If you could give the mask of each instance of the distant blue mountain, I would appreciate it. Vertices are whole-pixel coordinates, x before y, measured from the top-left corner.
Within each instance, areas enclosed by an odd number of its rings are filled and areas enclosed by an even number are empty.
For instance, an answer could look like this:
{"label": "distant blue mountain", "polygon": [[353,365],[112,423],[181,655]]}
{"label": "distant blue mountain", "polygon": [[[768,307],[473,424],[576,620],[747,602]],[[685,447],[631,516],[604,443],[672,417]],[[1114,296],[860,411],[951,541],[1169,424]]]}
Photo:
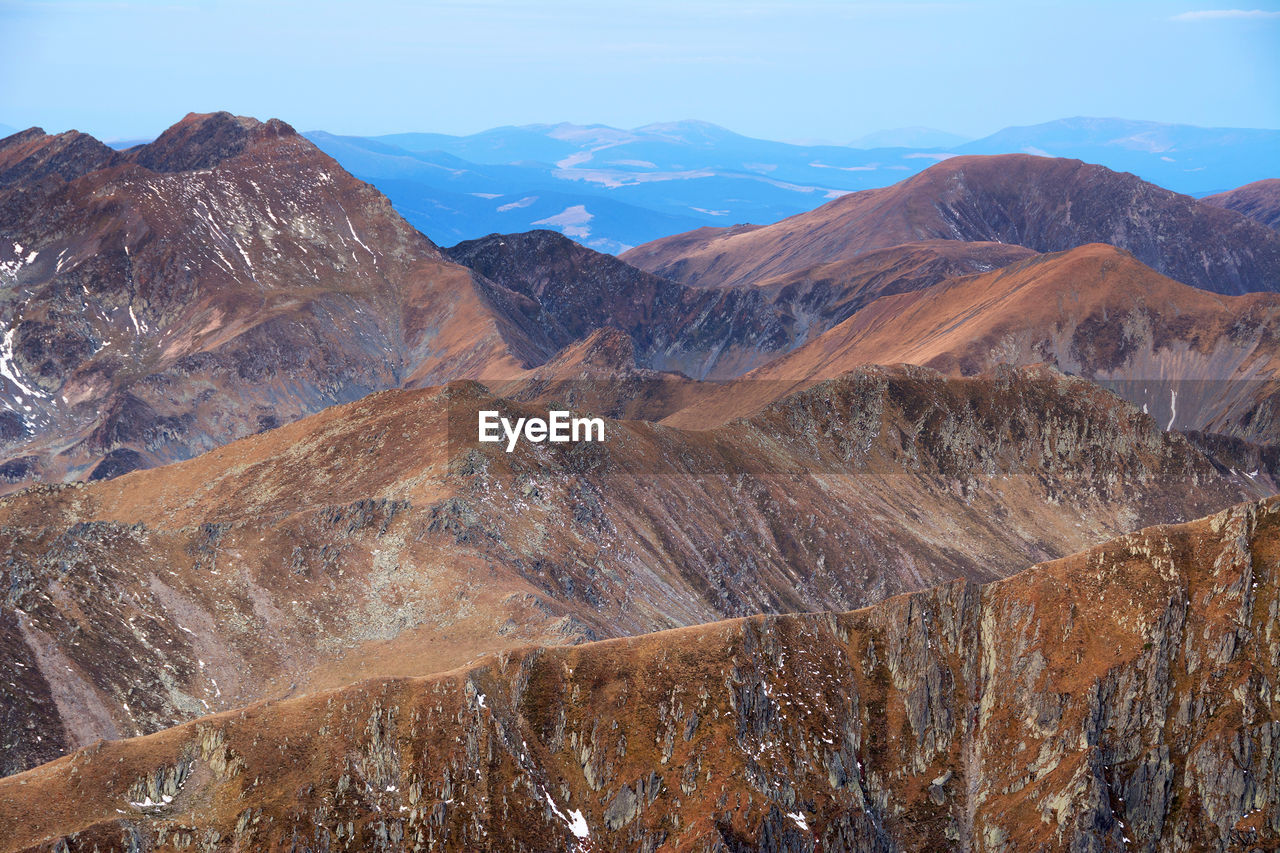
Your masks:
{"label": "distant blue mountain", "polygon": [[[702,226],[706,219],[663,210],[664,205],[634,205],[603,188],[555,177],[551,164],[489,164],[470,162],[442,149],[418,151],[389,144],[384,138],[369,139],[314,132],[305,135],[352,174],[379,187],[409,222],[443,246],[497,232],[510,233],[541,227],[555,229],[599,251],[616,253],[656,237]],[[404,134],[418,139],[428,134]]]}
{"label": "distant blue mountain", "polygon": [[927,149],[953,147],[972,141],[972,138],[932,128],[917,126],[882,130],[868,134],[850,142],[849,147],[866,148],[902,147],[920,149]]}
{"label": "distant blue mountain", "polygon": [[929,147],[920,143],[945,141],[949,135],[923,127],[875,133],[858,141],[911,143],[899,146],[865,147],[790,144],[747,137],[706,122],[682,121],[624,130],[601,125],[548,124],[497,128],[468,136],[408,132],[371,138],[334,135],[320,131],[305,134],[349,171],[381,188],[409,221],[443,246],[492,233],[551,227],[593,248],[610,252],[703,225],[764,224],[808,210],[844,193],[892,184],[952,155],[1022,152],[1080,159],[1125,171],[1179,192],[1201,195],[1280,175],[1280,131],[1212,128],[1111,119],[1074,118],[1027,127],[1008,128],[983,139]]}
{"label": "distant blue mountain", "polygon": [[[932,128],[902,128],[869,134],[849,145],[799,145],[751,138],[703,121],[677,121],[625,130],[602,125],[547,124],[496,128],[468,136],[407,132],[376,137],[338,136],[318,130],[305,135],[349,171],[383,190],[407,220],[443,246],[493,233],[553,228],[597,250],[616,253],[646,241],[707,225],[765,224],[812,209],[844,193],[893,184],[947,157],[962,154],[1026,153],[1075,158],[1131,173],[1175,191],[1201,196],[1280,175],[1280,131],[1191,126],[1119,119],[1071,118],[1025,127],[1011,127],[972,142]],[[112,147],[125,148],[147,139],[111,140]],[[18,130],[0,123],[0,137]]]}
{"label": "distant blue mountain", "polygon": [[147,137],[143,138],[135,137],[133,138],[117,138],[104,140],[105,144],[114,149],[119,150],[126,150],[133,147],[149,143],[155,138]]}
{"label": "distant blue mountain", "polygon": [[364,139],[315,131],[305,135],[349,171],[381,188],[410,222],[442,245],[495,232],[553,227],[597,250],[619,252],[630,246],[699,226],[771,221],[805,211],[846,192],[893,183],[937,159],[904,149],[862,150],[839,146],[801,146],[749,138],[705,122],[685,121],[626,130],[565,124],[502,128],[464,137],[412,132]]}
{"label": "distant blue mountain", "polygon": [[1199,196],[1230,189],[1257,180],[1280,176],[1280,130],[1213,128],[1151,122],[1077,117],[1024,127],[1012,127],[954,149],[958,153],[970,154],[1023,153],[1075,158],[1131,173],[1174,191]]}

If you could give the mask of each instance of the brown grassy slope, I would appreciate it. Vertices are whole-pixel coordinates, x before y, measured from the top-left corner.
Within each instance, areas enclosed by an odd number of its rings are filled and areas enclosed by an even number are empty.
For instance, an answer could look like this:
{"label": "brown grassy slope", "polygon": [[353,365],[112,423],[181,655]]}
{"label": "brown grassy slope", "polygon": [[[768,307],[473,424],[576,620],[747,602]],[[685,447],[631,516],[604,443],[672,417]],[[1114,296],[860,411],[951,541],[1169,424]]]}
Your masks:
{"label": "brown grassy slope", "polygon": [[633,339],[617,328],[605,327],[593,332],[581,341],[568,346],[549,361],[510,380],[489,380],[488,385],[496,394],[519,402],[538,403],[548,408],[566,408],[576,411],[587,411],[615,419],[657,421],[696,402],[713,385],[695,381],[682,374],[638,367]]}
{"label": "brown grassy slope", "polygon": [[2,850],[178,849],[195,842],[236,849],[641,850],[1158,850],[1180,851],[1270,849],[1280,841],[1280,733],[1271,692],[1279,673],[1280,504],[1273,498],[1180,526],[1153,527],[983,587],[957,582],[850,613],[757,617],[569,648],[521,649],[487,658],[471,667],[423,678],[378,680],[214,716],[142,738],[104,742],[0,783]]}
{"label": "brown grassy slope", "polygon": [[794,318],[796,328],[794,345],[802,344],[849,317],[881,296],[923,289],[949,278],[990,271],[1035,256],[1035,252],[1020,246],[997,243],[930,240],[868,251],[846,260],[831,262],[768,278],[748,286],[764,295]]}
{"label": "brown grassy slope", "polygon": [[1106,242],[1125,249],[1156,270],[1184,283],[1217,292],[1273,291],[1280,287],[1280,235],[1241,215],[1144,182],[1134,176],[1073,160],[1013,155],[953,157],[895,185],[846,195],[813,210],[764,227],[678,235],[639,246],[621,256],[629,263],[679,281],[710,286],[724,286],[759,281],[893,245],[934,239],[1015,243],[1041,252],[1060,251],[1093,242]]}
{"label": "brown grassy slope", "polygon": [[1254,182],[1235,189],[1202,198],[1202,202],[1232,210],[1274,229],[1280,228],[1280,179],[1268,179]]}
{"label": "brown grassy slope", "polygon": [[789,391],[868,363],[911,363],[927,365],[953,375],[975,375],[1003,365],[1048,363],[1060,370],[1101,382],[1149,411],[1162,425],[1240,434],[1274,442],[1279,427],[1267,414],[1280,352],[1280,301],[1271,293],[1226,297],[1183,285],[1152,271],[1128,254],[1109,246],[1096,244],[1061,253],[1035,257],[987,274],[950,279],[927,289],[882,297],[812,342],[725,387],[666,421],[676,426],[703,426],[746,415]]}

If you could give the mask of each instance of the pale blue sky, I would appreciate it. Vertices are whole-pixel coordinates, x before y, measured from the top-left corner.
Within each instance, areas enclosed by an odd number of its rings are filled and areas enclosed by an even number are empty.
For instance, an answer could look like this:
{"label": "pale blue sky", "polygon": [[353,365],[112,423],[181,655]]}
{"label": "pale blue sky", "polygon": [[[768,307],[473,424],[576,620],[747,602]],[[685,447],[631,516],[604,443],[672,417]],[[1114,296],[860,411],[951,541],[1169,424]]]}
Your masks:
{"label": "pale blue sky", "polygon": [[228,110],[264,118],[277,115],[301,129],[367,134],[414,130],[467,133],[498,125],[564,121],[630,126],[695,117],[764,138],[848,140],[879,128],[926,125],[976,137],[1006,126],[1078,115],[1107,116],[1209,125],[1280,128],[1280,0],[1240,0],[1241,5],[1143,0],[1128,2],[870,2],[742,0],[397,0],[252,2],[225,0],[150,2],[73,0],[0,0],[0,123],[58,131],[74,127],[105,138],[150,136],[190,111]]}

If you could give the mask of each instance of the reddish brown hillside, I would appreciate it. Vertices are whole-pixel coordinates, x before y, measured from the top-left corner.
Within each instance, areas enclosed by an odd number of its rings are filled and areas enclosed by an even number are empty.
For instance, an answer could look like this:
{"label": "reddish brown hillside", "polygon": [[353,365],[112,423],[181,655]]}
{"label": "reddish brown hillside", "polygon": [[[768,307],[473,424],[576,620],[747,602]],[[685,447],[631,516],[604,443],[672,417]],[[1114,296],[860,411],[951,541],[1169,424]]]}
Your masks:
{"label": "reddish brown hillside", "polygon": [[1083,548],[1141,524],[1186,519],[1261,492],[1246,479],[1223,476],[1183,439],[1088,382],[1013,370],[995,378],[947,379],[925,368],[865,370],[782,400],[755,418],[704,433],[610,419],[603,444],[504,447],[475,443],[478,408],[495,408],[513,418],[546,412],[545,401],[527,405],[494,398],[478,386],[378,393],[180,463],[74,487],[40,487],[0,500],[0,649],[9,678],[0,680],[0,717],[8,721],[0,748],[0,772],[14,772],[98,739],[145,733],[213,711],[347,683],[362,677],[419,674],[463,664],[481,653],[522,645],[620,636],[756,613],[852,608],[960,576],[982,582]]}
{"label": "reddish brown hillside", "polygon": [[788,315],[793,331],[793,347],[815,338],[881,296],[924,289],[949,278],[994,270],[1037,255],[1033,250],[1011,244],[930,240],[868,251],[848,260],[831,262],[769,278],[745,287],[759,291]]}
{"label": "reddish brown hillside", "polygon": [[1067,252],[1033,258],[987,274],[950,279],[927,289],[882,297],[810,343],[720,390],[667,420],[674,425],[699,426],[747,414],[790,390],[868,364],[921,363],[954,375],[973,375],[994,370],[999,365],[1048,363],[1062,371],[1101,382],[1147,410],[1162,426],[1231,433],[1269,442],[1280,440],[1280,426],[1271,415],[1280,359],[1280,298],[1270,294],[1226,297],[1183,285],[1156,273],[1112,246],[1090,245]]}
{"label": "reddish brown hillside", "polygon": [[715,287],[753,282],[852,257],[876,248],[934,239],[1012,243],[1043,252],[1055,252],[1094,242],[1109,243],[1127,251],[1152,268],[1172,278],[1206,290],[1227,293],[1280,290],[1280,234],[1241,215],[1149,184],[1132,175],[1077,161],[1013,154],[951,158],[891,187],[849,194],[814,210],[765,227],[679,235],[640,246],[621,256],[629,263],[679,281]]}
{"label": "reddish brown hillside", "polygon": [[1280,229],[1280,179],[1269,179],[1251,183],[1233,190],[1205,197],[1202,202],[1232,210],[1274,229]]}
{"label": "reddish brown hillside", "polygon": [[432,677],[375,681],[214,716],[142,738],[100,743],[0,783],[0,848],[5,851],[183,849],[198,843],[214,849],[755,851],[900,850],[1268,850],[1280,845],[1280,727],[1273,715],[1280,642],[1275,630],[1280,581],[1280,505],[1274,499],[1180,526],[1150,528],[984,587],[958,582],[850,613],[751,618],[571,648],[521,649]]}
{"label": "reddish brown hillside", "polygon": [[528,347],[490,311],[491,292],[402,220],[379,192],[352,177],[281,121],[262,122],[221,114],[189,116],[150,144],[117,154],[79,133],[48,136],[33,130],[0,141],[0,315],[5,330],[0,351],[0,484],[107,475],[177,459],[377,389],[520,368],[513,354]]}
{"label": "reddish brown hillside", "polygon": [[633,339],[617,328],[605,327],[592,332],[586,339],[567,347],[546,363],[510,381],[489,381],[489,387],[497,394],[515,401],[596,413],[610,418],[655,421],[696,403],[712,385],[695,381],[682,374],[657,371],[638,366]]}

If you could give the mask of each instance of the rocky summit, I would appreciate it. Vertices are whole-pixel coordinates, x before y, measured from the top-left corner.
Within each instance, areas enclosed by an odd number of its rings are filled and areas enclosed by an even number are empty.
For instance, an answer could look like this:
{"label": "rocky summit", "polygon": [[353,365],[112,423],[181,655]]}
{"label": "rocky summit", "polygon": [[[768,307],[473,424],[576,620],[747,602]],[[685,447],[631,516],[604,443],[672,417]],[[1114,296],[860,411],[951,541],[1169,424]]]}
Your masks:
{"label": "rocky summit", "polygon": [[[105,477],[182,458],[381,388],[455,378],[498,363],[516,365],[471,273],[447,261],[432,243],[407,225],[379,192],[352,178],[282,121],[261,123],[224,114],[190,115],[150,144],[116,153],[83,135],[25,132],[0,142],[0,310],[6,324],[0,354],[2,478],[10,483]],[[441,333],[446,317],[456,333]]]}

